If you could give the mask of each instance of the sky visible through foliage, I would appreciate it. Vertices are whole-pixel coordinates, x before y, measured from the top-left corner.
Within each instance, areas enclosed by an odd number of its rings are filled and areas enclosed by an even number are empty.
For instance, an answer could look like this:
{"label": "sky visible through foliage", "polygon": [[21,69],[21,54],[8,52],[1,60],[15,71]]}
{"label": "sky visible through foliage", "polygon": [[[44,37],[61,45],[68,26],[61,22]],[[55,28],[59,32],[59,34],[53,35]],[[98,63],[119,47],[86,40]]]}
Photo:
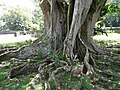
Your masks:
{"label": "sky visible through foliage", "polygon": [[[26,8],[30,10],[34,10],[35,8],[33,3],[32,0],[0,0],[0,5],[3,4],[14,7],[18,6],[24,8]],[[0,12],[1,14],[1,9]]]}

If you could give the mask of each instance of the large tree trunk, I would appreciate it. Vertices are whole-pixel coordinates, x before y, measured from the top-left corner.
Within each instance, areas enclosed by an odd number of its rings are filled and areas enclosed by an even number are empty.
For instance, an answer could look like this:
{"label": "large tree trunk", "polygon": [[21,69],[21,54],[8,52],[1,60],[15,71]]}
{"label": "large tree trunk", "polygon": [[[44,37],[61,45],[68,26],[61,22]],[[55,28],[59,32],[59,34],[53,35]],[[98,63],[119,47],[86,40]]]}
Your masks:
{"label": "large tree trunk", "polygon": [[[80,74],[83,73],[87,74],[91,74],[93,70],[92,66],[94,65],[90,52],[92,52],[97,53],[102,51],[101,48],[99,48],[94,44],[91,35],[92,37],[92,34],[95,23],[99,17],[102,6],[105,4],[106,0],[67,0],[67,3],[66,0],[40,0],[40,6],[42,10],[44,17],[45,30],[45,34],[44,35],[48,37],[48,44],[47,49],[44,45],[46,44],[41,44],[34,43],[29,45],[29,46],[21,48],[21,49],[14,52],[5,53],[0,55],[0,62],[3,61],[4,61],[5,56],[8,56],[9,57],[5,59],[9,59],[16,56],[21,59],[25,59],[35,55],[35,53],[37,50],[41,50],[43,54],[46,54],[43,56],[48,56],[48,52],[47,51],[52,50],[56,52],[57,50],[57,52],[60,50],[64,52],[65,58],[66,59],[63,61],[61,60],[57,63],[51,60],[51,58],[51,57],[44,62],[40,62],[39,73],[41,75],[40,79],[46,79],[41,77],[44,76],[45,78],[45,68],[51,67],[52,69],[54,68],[55,69],[52,73],[51,75],[53,79],[55,82],[57,90],[59,90],[58,88],[60,84],[59,85],[59,80],[56,79],[56,74],[60,73],[64,71]],[[75,59],[81,61],[79,62],[83,62],[83,65],[78,66],[77,69],[73,68],[72,67],[72,61],[73,63]],[[23,65],[21,71],[23,71]],[[64,61],[66,60],[67,58],[67,61]],[[49,61],[50,59],[50,62],[47,61]]]}
{"label": "large tree trunk", "polygon": [[[49,24],[47,26],[49,25],[49,29],[47,30],[50,34],[51,46],[51,48],[55,50],[62,49],[63,49],[69,64],[71,64],[71,61],[76,57],[80,60],[85,61],[85,56],[87,52],[86,52],[87,50],[89,54],[89,51],[96,53],[100,52],[102,51],[100,47],[100,50],[99,47],[94,44],[92,40],[92,34],[95,23],[99,17],[102,6],[105,4],[106,0],[97,0],[99,1],[93,0],[69,0],[69,4],[67,4],[65,0],[43,0],[41,4],[41,8],[45,8],[43,10],[44,14],[46,10],[45,3],[43,2],[47,2],[49,7],[49,17],[50,18],[46,17],[47,12],[43,15],[45,16],[44,18],[49,20],[45,20],[45,24],[46,23],[50,20]],[[89,63],[93,65],[93,61],[91,61],[91,56],[88,56],[88,63]],[[88,67],[86,64],[85,65],[85,67]]]}
{"label": "large tree trunk", "polygon": [[[78,58],[84,58],[86,49],[82,50],[82,52],[75,46],[78,46],[82,48],[84,48],[88,47],[89,51],[96,53],[96,52],[100,52],[103,51],[99,49],[98,46],[95,45],[92,40],[92,34],[94,26],[96,21],[99,17],[102,6],[105,4],[106,0],[97,1],[93,0],[79,0],[81,1],[73,0],[69,0],[69,4],[67,4],[65,0],[42,0],[40,5],[42,9],[44,15],[45,21],[45,31],[50,34],[49,35],[51,43],[51,48],[55,50],[57,50],[61,48],[64,48],[65,53],[67,53],[67,57],[69,57],[69,59],[73,59],[76,54],[80,57]],[[78,43],[84,45],[77,45]],[[77,40],[78,37],[81,40]],[[82,53],[83,51],[83,55]]]}
{"label": "large tree trunk", "polygon": [[46,34],[47,34],[49,38],[50,36],[51,47],[52,49],[57,50],[60,48],[63,48],[63,41],[65,37],[66,33],[66,21],[67,17],[66,19],[67,12],[66,9],[67,11],[67,6],[64,7],[63,2],[62,2],[58,0],[48,1],[50,0],[46,1],[48,0],[42,0],[40,4],[40,6],[42,9],[44,15],[45,27]]}
{"label": "large tree trunk", "polygon": [[[87,47],[88,51],[95,52],[99,52],[99,50],[93,43],[92,38],[92,34],[95,23],[99,17],[102,6],[105,4],[106,0],[78,0],[67,0],[70,2],[66,2],[66,0],[40,0],[40,6],[42,10],[44,16],[45,28],[45,35],[49,37],[50,45],[51,49],[56,50],[58,50],[59,49],[64,51],[68,59],[71,60],[76,56],[79,58],[77,59],[84,59],[84,57],[86,53],[86,49]],[[35,52],[38,50],[44,49],[44,44],[36,43],[34,43],[27,46],[20,48],[20,49],[13,52],[5,53],[0,55],[0,61],[2,62],[4,58],[8,59],[14,57],[25,59],[31,57],[29,56],[34,56]],[[7,57],[3,57],[7,55],[9,56]],[[43,45],[42,48],[41,47],[41,45]],[[44,40],[43,38],[42,40]],[[1,52],[3,52],[2,50]],[[10,54],[11,53],[13,54]]]}

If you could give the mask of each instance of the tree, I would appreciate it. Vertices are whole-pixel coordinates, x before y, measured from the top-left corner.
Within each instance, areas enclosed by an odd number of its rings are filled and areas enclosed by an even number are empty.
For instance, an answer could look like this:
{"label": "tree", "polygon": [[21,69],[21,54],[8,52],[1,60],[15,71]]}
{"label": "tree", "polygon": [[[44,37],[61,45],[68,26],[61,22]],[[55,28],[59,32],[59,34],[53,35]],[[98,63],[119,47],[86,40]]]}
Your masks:
{"label": "tree", "polygon": [[110,27],[111,26],[115,27],[119,27],[120,23],[120,18],[119,20],[120,12],[119,1],[114,1],[110,3],[105,6],[106,8],[106,12],[107,10],[106,16],[104,16],[103,24],[104,22],[105,24],[105,25]]}
{"label": "tree", "polygon": [[[23,10],[22,8],[18,7],[14,8],[9,6],[4,6],[6,5],[2,6],[3,9],[4,7],[4,12],[2,16],[1,17],[1,21],[2,19],[4,23],[5,22],[4,26],[2,26],[3,29],[18,30],[24,30],[29,29],[28,23],[29,24],[28,22],[32,22],[32,19],[29,12],[25,9]],[[24,12],[25,10],[26,12],[27,13]]]}
{"label": "tree", "polygon": [[33,18],[32,16],[33,22],[33,23],[39,25],[40,28],[38,29],[42,30],[44,28],[44,24],[43,15],[39,5],[39,0],[33,0],[33,1],[35,8],[33,12]]}
{"label": "tree", "polygon": [[[94,62],[90,53],[100,53],[104,52],[102,48],[96,45],[93,41],[91,36],[96,22],[100,15],[101,9],[105,4],[107,0],[40,0],[40,6],[42,10],[44,16],[45,32],[46,37],[48,37],[49,45],[45,48],[43,44],[40,43],[36,44],[35,42],[26,47],[23,47],[15,52],[10,52],[6,54],[6,53],[1,55],[0,59],[3,61],[3,57],[6,58],[3,56],[7,56],[6,59],[8,59],[12,57],[22,58],[26,59],[27,57],[34,56],[35,52],[39,49],[43,53],[45,53],[41,55],[47,56],[47,58],[40,62],[39,65],[39,73],[40,79],[44,80],[48,80],[49,77],[46,77],[46,69],[44,68],[52,68],[52,72],[49,73],[52,78],[55,82],[56,88],[56,90],[60,90],[61,85],[60,87],[59,79],[58,79],[61,75],[62,74],[58,75],[62,70],[62,73],[67,72],[77,74],[81,74],[83,73],[87,75],[92,74],[93,70]],[[46,48],[49,50],[47,51],[51,50],[57,54],[61,51],[63,52],[64,57],[62,61],[60,58],[56,58],[61,60],[51,60],[52,57],[49,57],[50,54],[46,53]],[[74,68],[72,65],[75,60],[78,60],[78,62],[82,62],[84,63]],[[13,77],[19,74],[15,72],[14,75],[12,71],[11,76],[13,76]],[[46,85],[47,84],[46,86],[49,86],[47,81]],[[24,50],[24,53],[20,53],[23,52]]]}
{"label": "tree", "polygon": [[108,3],[103,7],[99,18],[97,22],[96,23],[93,34],[95,35],[100,32],[103,34],[103,33],[107,35],[106,31],[103,29],[102,28],[106,26],[107,27],[118,27],[119,25],[119,19],[120,9],[118,5],[118,3],[114,3],[112,2],[110,3],[111,2]]}
{"label": "tree", "polygon": [[[20,7],[14,7],[3,5],[1,5],[1,8],[4,10],[2,10],[3,12],[0,18],[1,20],[1,30],[9,29],[10,30],[38,30],[43,29],[43,25],[42,21],[43,22],[42,18],[43,18],[39,11],[38,10],[40,11],[40,9],[38,9],[37,5],[36,8],[34,11],[34,12],[24,8]],[[40,23],[41,21],[41,25]]]}

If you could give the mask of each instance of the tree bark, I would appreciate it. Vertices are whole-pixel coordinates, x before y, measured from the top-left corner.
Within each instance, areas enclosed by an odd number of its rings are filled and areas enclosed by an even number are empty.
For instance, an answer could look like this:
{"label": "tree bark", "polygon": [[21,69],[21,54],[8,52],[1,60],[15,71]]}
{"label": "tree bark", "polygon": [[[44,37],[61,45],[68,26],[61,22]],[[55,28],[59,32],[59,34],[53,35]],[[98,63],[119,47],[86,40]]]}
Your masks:
{"label": "tree bark", "polygon": [[[95,44],[93,43],[91,35],[96,21],[99,17],[102,6],[105,4],[106,0],[69,0],[69,2],[67,2],[64,0],[40,0],[40,6],[42,10],[44,16],[45,28],[45,34],[48,38],[49,44],[49,48],[50,48],[55,51],[61,49],[59,50],[63,50],[69,63],[70,64],[73,59],[77,58],[83,62],[86,54],[86,49],[88,49],[88,51],[95,52],[101,52]],[[35,43],[37,44],[31,44],[13,52],[4,53],[0,55],[0,62],[14,57],[17,58],[22,59],[26,59],[32,57],[34,57],[35,53],[37,50],[41,50],[45,55],[47,53],[43,51],[47,50],[46,49],[44,45],[43,46],[39,44]],[[89,56],[90,62],[91,58],[91,56]]]}
{"label": "tree bark", "polygon": [[106,2],[106,0],[97,0],[99,1],[94,0],[91,2],[93,2],[90,8],[86,18],[83,24],[82,25],[81,30],[80,34],[81,32],[81,38],[83,41],[88,47],[91,52],[103,53],[104,51],[102,48],[94,43],[91,36],[92,36],[93,30],[96,22],[100,15],[101,9],[105,4]]}
{"label": "tree bark", "polygon": [[[67,58],[68,57],[71,59],[73,59],[74,55],[73,50],[76,43],[75,44],[76,38],[77,34],[79,37],[78,32],[81,32],[81,26],[84,22],[86,18],[88,12],[91,4],[92,2],[92,0],[87,1],[87,0],[82,1],[82,0],[79,1],[75,0],[75,2],[73,14],[71,25],[70,29],[66,37],[64,45],[64,49],[68,54]],[[84,15],[84,17],[81,16]],[[79,40],[80,42],[82,41],[80,40]],[[82,48],[84,48],[83,46]],[[89,3],[86,3],[87,2]]]}
{"label": "tree bark", "polygon": [[[44,34],[47,38],[48,40],[47,47],[45,43],[36,43],[36,42],[27,46],[23,47],[18,50],[1,54],[0,57],[0,62],[4,61],[6,58],[6,60],[12,58],[25,59],[36,56],[35,55],[36,51],[40,50],[42,53],[43,57],[49,55],[51,50],[56,51],[54,52],[60,51],[64,52],[65,57],[64,60],[56,60],[58,61],[52,60],[49,64],[47,60],[45,64],[40,64],[39,67],[39,74],[43,73],[44,75],[46,68],[51,69],[53,69],[54,66],[54,70],[50,73],[56,85],[56,89],[59,90],[58,87],[60,86],[56,77],[56,73],[60,73],[59,71],[65,72],[64,71],[68,72],[81,74],[83,73],[87,74],[87,75],[92,73],[93,71],[94,62],[90,53],[90,52],[99,53],[97,52],[102,52],[101,48],[97,48],[99,47],[94,44],[91,35],[92,37],[92,34],[95,23],[97,20],[99,18],[101,9],[104,5],[106,1],[107,0],[67,0],[70,2],[66,2],[66,0],[40,0],[40,6],[42,10],[44,17],[45,30],[45,34]],[[77,66],[76,65],[77,69],[74,69],[72,65],[72,62],[77,59],[84,64]],[[25,68],[21,67],[23,68],[21,71]],[[43,41],[45,40],[43,39],[42,39]]]}
{"label": "tree bark", "polygon": [[[103,5],[105,4],[106,0],[101,0],[103,1],[97,0],[99,1],[91,0],[73,0],[69,0],[69,7],[64,9],[63,7],[67,6],[67,4],[62,4],[67,1],[61,0],[54,0],[50,1],[48,0],[51,8],[50,9],[50,19],[51,17],[50,27],[49,31],[51,32],[51,45],[52,49],[57,50],[61,48],[64,48],[64,53],[65,53],[69,63],[75,58],[76,55],[79,60],[85,61],[86,49],[89,49],[86,51],[90,51],[96,53],[103,51],[99,49],[98,46],[95,45],[92,40],[92,34],[95,23],[99,17],[100,16],[100,12]],[[91,56],[88,56],[89,60],[87,60],[89,64],[91,62],[92,66],[93,61],[91,61]],[[64,41],[64,46],[63,44]],[[67,30],[67,34],[66,32]],[[88,67],[87,65],[86,67]],[[63,34],[64,33],[66,34]]]}
{"label": "tree bark", "polygon": [[44,46],[46,46],[45,43],[41,42],[40,43],[35,41],[36,42],[23,46],[16,50],[12,50],[11,52],[11,49],[3,52],[3,53],[0,54],[0,63],[4,61],[10,60],[12,58],[16,58],[21,60],[22,59],[27,61],[27,59],[34,58],[35,55],[37,51],[41,52],[42,55],[41,55],[43,58],[47,56],[48,54],[47,49],[48,48]]}

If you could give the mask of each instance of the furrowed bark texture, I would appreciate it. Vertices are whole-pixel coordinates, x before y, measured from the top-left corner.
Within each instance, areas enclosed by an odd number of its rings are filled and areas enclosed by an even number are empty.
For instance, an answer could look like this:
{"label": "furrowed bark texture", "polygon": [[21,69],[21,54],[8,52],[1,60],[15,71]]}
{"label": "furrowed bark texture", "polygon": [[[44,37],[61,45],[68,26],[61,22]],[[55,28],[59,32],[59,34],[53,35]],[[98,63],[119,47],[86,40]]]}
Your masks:
{"label": "furrowed bark texture", "polygon": [[[42,0],[47,2],[48,1],[50,8],[50,15],[49,20],[45,20],[48,21],[50,20],[50,23],[47,25],[50,25],[48,32],[50,32],[51,46],[52,49],[57,50],[61,48],[63,48],[63,50],[66,56],[69,63],[76,57],[80,60],[85,61],[86,51],[91,52],[97,53],[103,51],[99,49],[99,47],[94,44],[92,40],[92,34],[95,23],[99,17],[102,6],[105,4],[106,0],[69,0],[69,1],[68,5],[65,0]],[[90,55],[88,55],[89,60],[87,60],[91,65],[93,62]],[[84,68],[85,67],[88,69],[86,65],[88,65],[89,64],[85,64]],[[43,4],[42,6],[44,7],[45,8]],[[46,16],[45,18],[47,18]],[[63,43],[64,41],[64,45]],[[86,50],[87,49],[89,50]]]}
{"label": "furrowed bark texture", "polygon": [[[72,20],[70,30],[69,28],[68,33],[65,40],[64,49],[66,52],[67,54],[68,52],[69,56],[68,54],[69,58],[73,59],[74,55],[73,50],[76,43],[74,42],[76,42],[76,38],[78,34],[78,32],[82,31],[81,30],[81,26],[84,22],[88,12],[91,4],[92,2],[92,0],[88,0],[90,1],[85,0],[79,0],[81,1],[76,0],[75,3],[74,7]],[[86,1],[88,2],[86,4]],[[83,14],[84,16],[85,17],[82,16]],[[80,40],[79,40],[80,42],[82,41]]]}

